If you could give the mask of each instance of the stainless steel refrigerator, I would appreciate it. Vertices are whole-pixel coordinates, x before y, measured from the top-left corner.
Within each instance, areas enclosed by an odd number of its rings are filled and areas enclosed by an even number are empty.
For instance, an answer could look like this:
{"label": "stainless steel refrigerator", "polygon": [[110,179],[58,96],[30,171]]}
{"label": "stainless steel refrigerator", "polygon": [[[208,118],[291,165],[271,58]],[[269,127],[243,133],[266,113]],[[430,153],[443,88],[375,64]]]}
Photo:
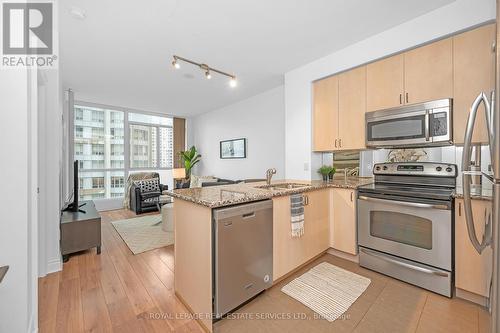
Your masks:
{"label": "stainless steel refrigerator", "polygon": [[[495,91],[480,93],[472,104],[466,129],[462,161],[463,179],[464,208],[469,238],[476,251],[481,254],[486,248],[491,246],[493,251],[492,274],[488,306],[491,314],[491,332],[500,332],[500,287],[499,283],[500,275],[500,230],[499,226],[500,220],[500,121],[499,106],[500,76],[499,72],[500,66],[500,55],[498,49],[500,39],[497,26],[496,41],[496,64]],[[487,129],[489,137],[489,151],[492,165],[485,170],[478,171],[476,167],[471,167],[472,143],[472,137],[475,121],[478,116],[486,116]],[[473,192],[478,185],[476,180],[479,174],[482,179],[481,187],[491,189],[492,196],[491,205],[491,213],[485,216],[485,230],[481,240],[477,238],[474,226],[471,197]],[[497,24],[500,17],[500,0],[497,0]],[[478,113],[479,108],[483,103],[485,112]]]}

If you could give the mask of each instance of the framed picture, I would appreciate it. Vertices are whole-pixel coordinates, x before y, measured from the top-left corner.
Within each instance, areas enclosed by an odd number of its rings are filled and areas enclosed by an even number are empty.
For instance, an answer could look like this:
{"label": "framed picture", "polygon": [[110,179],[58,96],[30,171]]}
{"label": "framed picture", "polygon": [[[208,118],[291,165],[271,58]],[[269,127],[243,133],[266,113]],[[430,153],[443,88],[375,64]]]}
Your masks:
{"label": "framed picture", "polygon": [[233,159],[246,158],[246,138],[239,138],[241,139],[226,140],[220,142],[220,159]]}

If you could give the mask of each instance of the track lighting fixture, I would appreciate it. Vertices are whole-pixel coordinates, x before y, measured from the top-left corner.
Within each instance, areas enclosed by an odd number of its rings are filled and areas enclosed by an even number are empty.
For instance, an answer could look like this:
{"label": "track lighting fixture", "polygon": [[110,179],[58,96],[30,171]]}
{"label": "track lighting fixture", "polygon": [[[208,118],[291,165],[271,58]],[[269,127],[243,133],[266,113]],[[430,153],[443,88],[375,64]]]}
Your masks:
{"label": "track lighting fixture", "polygon": [[202,70],[204,71],[206,79],[211,79],[212,77],[212,72],[213,72],[226,76],[230,78],[229,85],[229,86],[233,88],[237,86],[236,76],[219,70],[211,67],[206,64],[200,63],[195,62],[186,58],[181,57],[176,55],[173,55],[173,59],[172,64],[174,68],[179,69],[180,67],[179,61],[183,61],[187,63],[189,63],[198,67]]}

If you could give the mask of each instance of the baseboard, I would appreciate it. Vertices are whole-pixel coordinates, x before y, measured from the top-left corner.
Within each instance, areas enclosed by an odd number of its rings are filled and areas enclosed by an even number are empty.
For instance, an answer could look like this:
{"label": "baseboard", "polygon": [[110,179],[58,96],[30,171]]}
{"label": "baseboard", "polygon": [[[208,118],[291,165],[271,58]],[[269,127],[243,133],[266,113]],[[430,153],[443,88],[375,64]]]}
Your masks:
{"label": "baseboard", "polygon": [[359,263],[359,255],[354,255],[347,253],[331,248],[329,248],[326,252],[329,254],[336,256],[340,258],[344,259],[357,263]]}
{"label": "baseboard", "polygon": [[455,288],[455,296],[462,299],[472,302],[481,306],[486,307],[487,303],[487,298],[481,295],[476,294],[459,288]]}
{"label": "baseboard", "polygon": [[40,274],[40,278],[45,276],[51,273],[62,271],[62,261],[61,257],[57,257],[59,258],[54,258],[48,261],[47,264],[44,274]]}
{"label": "baseboard", "polygon": [[29,325],[28,332],[33,333],[37,333],[38,331],[38,326],[36,322],[35,324],[35,317],[33,314],[30,318],[30,319]]}

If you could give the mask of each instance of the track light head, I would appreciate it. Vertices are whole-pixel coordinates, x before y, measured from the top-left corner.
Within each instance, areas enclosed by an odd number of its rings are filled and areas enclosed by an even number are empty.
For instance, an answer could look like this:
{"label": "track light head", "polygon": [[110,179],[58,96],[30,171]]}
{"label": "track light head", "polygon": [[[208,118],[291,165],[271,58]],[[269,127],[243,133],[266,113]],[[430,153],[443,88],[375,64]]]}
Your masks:
{"label": "track light head", "polygon": [[212,78],[211,74],[209,70],[208,69],[205,73],[205,75],[207,79],[211,79]]}
{"label": "track light head", "polygon": [[180,64],[178,62],[176,57],[174,57],[174,61],[173,59],[172,64],[175,69],[179,69],[180,68]]}
{"label": "track light head", "polygon": [[231,88],[235,88],[237,85],[237,81],[235,76],[231,77],[231,78],[229,82],[229,84]]}

